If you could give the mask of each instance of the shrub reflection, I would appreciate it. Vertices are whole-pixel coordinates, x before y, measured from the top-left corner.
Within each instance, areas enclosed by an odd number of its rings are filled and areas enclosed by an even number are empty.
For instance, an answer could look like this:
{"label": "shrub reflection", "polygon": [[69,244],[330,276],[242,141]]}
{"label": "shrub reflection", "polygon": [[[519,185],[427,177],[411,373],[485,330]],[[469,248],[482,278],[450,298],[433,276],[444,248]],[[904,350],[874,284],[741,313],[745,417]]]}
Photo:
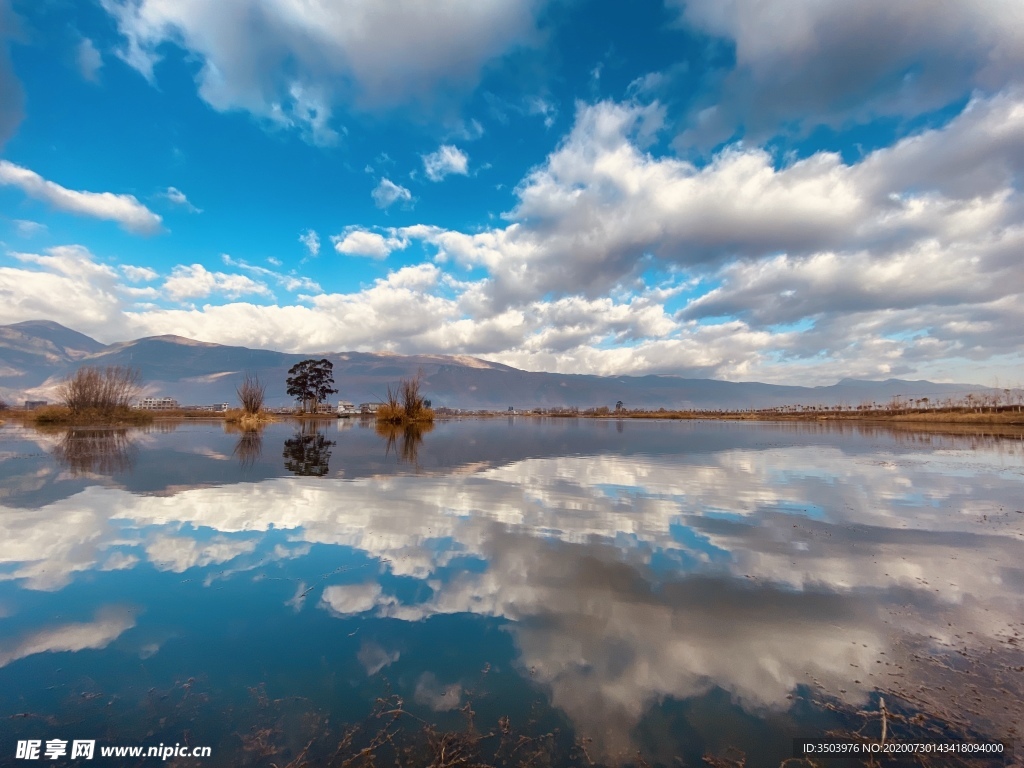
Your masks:
{"label": "shrub reflection", "polygon": [[73,428],[65,430],[51,453],[60,465],[68,469],[76,476],[88,474],[110,475],[129,471],[133,468],[136,446],[127,429],[105,428]]}

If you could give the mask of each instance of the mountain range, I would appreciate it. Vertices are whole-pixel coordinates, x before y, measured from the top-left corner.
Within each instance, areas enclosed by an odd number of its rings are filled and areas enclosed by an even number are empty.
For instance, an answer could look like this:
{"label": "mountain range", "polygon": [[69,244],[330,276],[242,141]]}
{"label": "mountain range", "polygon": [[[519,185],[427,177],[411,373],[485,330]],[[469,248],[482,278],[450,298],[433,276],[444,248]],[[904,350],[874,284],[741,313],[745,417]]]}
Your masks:
{"label": "mountain range", "polygon": [[107,345],[52,321],[28,321],[0,327],[0,398],[14,405],[26,399],[53,399],[56,385],[80,366],[129,366],[141,370],[146,395],[169,396],[186,405],[236,401],[235,389],[246,372],[255,373],[267,384],[268,406],[290,405],[284,389],[288,368],[308,357],[326,358],[333,363],[337,398],[359,403],[381,401],[388,385],[423,371],[425,392],[435,406],[477,409],[614,406],[620,399],[628,408],[731,409],[785,405],[856,405],[862,402],[888,402],[892,397],[940,399],[989,390],[980,386],[894,379],[882,381],[844,379],[831,386],[807,387],[688,378],[671,375],[615,376],[531,372],[465,355],[403,355],[355,352],[315,352],[296,354],[215,344],[167,334]]}

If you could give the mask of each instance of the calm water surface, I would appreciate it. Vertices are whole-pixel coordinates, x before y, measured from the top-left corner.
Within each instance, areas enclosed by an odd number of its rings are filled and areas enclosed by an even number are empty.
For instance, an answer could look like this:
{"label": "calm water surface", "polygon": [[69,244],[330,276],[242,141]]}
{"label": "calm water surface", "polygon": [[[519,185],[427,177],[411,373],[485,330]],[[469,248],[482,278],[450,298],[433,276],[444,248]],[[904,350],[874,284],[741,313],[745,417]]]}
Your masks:
{"label": "calm water surface", "polygon": [[429,433],[379,435],[371,425],[342,420],[315,427],[279,422],[258,433],[230,432],[220,423],[191,423],[138,430],[36,431],[9,425],[0,428],[0,764],[32,764],[14,759],[17,739],[93,739],[111,745],[210,744],[214,756],[195,765],[288,765],[309,744],[309,764],[326,764],[349,724],[364,722],[380,697],[441,728],[464,728],[468,703],[482,732],[503,720],[520,735],[555,734],[552,761],[621,764],[640,754],[651,764],[702,765],[702,755],[740,749],[750,765],[776,765],[791,754],[793,738],[862,727],[877,735],[880,695],[891,710],[947,720],[955,729],[1019,743],[1024,709],[1024,444],[1019,436],[947,435],[807,424],[500,419],[440,423]]}

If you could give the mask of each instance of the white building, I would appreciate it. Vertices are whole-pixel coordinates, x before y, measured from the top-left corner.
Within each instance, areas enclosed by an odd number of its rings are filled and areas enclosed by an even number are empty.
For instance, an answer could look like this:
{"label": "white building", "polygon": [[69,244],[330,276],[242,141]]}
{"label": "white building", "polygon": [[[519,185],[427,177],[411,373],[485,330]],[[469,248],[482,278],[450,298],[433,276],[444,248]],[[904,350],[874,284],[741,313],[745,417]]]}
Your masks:
{"label": "white building", "polygon": [[353,403],[348,401],[338,401],[337,414],[340,416],[349,416],[357,413],[357,409]]}
{"label": "white building", "polygon": [[144,410],[176,410],[180,407],[178,401],[170,397],[157,398],[155,397],[148,397],[139,400],[138,408]]}

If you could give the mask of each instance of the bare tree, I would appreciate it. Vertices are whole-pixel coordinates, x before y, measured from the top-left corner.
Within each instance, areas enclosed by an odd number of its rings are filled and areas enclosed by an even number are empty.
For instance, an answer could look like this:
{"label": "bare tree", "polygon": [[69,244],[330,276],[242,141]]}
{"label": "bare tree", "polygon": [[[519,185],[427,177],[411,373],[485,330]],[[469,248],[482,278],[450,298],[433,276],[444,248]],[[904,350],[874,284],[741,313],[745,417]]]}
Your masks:
{"label": "bare tree", "polygon": [[241,385],[236,388],[236,392],[244,412],[249,415],[257,415],[262,409],[264,404],[266,384],[260,382],[258,375],[246,373],[245,377]]}
{"label": "bare tree", "polygon": [[128,409],[141,390],[141,375],[137,369],[120,366],[109,366],[103,369],[85,365],[58,385],[57,397],[76,416],[90,411],[100,415],[108,416],[119,410]]}

